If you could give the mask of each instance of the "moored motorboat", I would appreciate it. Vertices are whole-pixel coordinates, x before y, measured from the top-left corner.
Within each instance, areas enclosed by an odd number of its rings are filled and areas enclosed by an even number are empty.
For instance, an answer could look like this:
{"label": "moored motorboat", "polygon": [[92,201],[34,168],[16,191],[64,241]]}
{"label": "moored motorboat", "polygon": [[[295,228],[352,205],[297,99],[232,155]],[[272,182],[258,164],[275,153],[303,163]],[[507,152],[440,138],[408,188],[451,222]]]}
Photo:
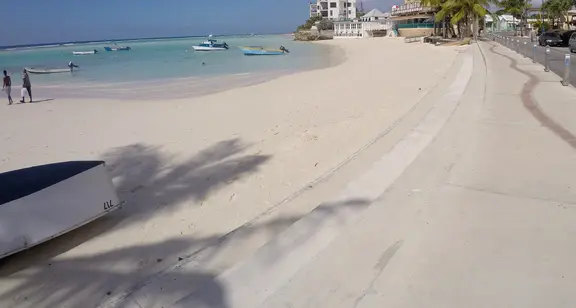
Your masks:
{"label": "moored motorboat", "polygon": [[114,210],[118,209],[121,205],[112,182],[107,172],[103,161],[71,161],[37,166],[6,172],[0,174],[0,182],[2,186],[0,193],[0,258],[4,257],[39,244],[80,227]]}
{"label": "moored motorboat", "polygon": [[228,44],[226,42],[220,43],[219,44],[215,38],[214,40],[210,34],[207,41],[202,42],[202,43],[197,45],[193,45],[192,48],[196,51],[221,51],[228,50],[229,48]]}
{"label": "moored motorboat", "polygon": [[28,73],[35,74],[45,74],[62,73],[66,73],[71,71],[70,68],[25,68],[25,69]]}
{"label": "moored motorboat", "polygon": [[240,47],[241,51],[246,55],[283,55],[290,52],[283,46],[279,46],[281,47],[277,49],[273,48],[268,48],[260,46],[243,46],[245,47]]}
{"label": "moored motorboat", "polygon": [[95,49],[91,51],[72,51],[73,55],[91,55],[99,53],[97,52],[99,51]]}
{"label": "moored motorboat", "polygon": [[131,50],[131,47],[127,46],[123,46],[111,47],[107,46],[103,48],[108,52],[113,51],[127,51]]}

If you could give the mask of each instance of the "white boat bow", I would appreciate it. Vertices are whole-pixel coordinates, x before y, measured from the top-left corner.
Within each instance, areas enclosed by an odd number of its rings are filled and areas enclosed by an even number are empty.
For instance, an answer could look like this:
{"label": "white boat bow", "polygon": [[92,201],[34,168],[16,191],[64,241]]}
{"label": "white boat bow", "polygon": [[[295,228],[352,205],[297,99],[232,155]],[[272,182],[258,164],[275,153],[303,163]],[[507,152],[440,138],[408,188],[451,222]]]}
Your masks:
{"label": "white boat bow", "polygon": [[7,256],[39,244],[60,235],[80,227],[114,210],[118,209],[121,205],[112,182],[106,171],[104,161],[72,161],[31,167],[12,171],[0,174],[0,182],[2,186],[0,193],[0,259]]}

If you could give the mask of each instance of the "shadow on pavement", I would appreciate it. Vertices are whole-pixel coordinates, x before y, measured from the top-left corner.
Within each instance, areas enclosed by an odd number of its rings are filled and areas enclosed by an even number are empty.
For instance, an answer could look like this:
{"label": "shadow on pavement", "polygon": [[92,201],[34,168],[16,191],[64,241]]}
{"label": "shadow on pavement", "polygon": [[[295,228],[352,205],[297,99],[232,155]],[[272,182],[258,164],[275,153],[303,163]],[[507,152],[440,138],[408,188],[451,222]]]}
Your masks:
{"label": "shadow on pavement", "polygon": [[[238,242],[258,233],[266,232],[276,234],[299,220],[303,216],[290,216],[259,223],[249,223],[227,234],[198,238],[174,239],[155,244],[143,245],[130,245],[105,252],[57,258],[44,265],[34,269],[15,273],[2,279],[13,282],[10,287],[5,284],[0,289],[0,307],[32,307],[36,308],[61,307],[93,307],[103,303],[112,304],[108,307],[126,308],[131,307],[159,307],[171,304],[188,295],[193,295],[194,307],[209,308],[229,308],[226,298],[226,291],[218,281],[217,274],[206,268],[220,253],[229,253],[224,247],[235,247]],[[324,205],[313,211],[319,219],[341,214],[349,207],[366,207],[369,202],[365,200],[350,200],[342,202]],[[190,246],[204,247],[192,255],[179,257],[175,260],[162,260],[157,256],[166,255],[178,255],[188,250]],[[134,292],[146,289],[145,294],[141,292],[139,296],[131,297],[123,292],[127,290]],[[162,288],[150,283],[162,281]],[[183,270],[177,270],[182,265],[192,265]],[[134,297],[140,302],[135,304]]]}

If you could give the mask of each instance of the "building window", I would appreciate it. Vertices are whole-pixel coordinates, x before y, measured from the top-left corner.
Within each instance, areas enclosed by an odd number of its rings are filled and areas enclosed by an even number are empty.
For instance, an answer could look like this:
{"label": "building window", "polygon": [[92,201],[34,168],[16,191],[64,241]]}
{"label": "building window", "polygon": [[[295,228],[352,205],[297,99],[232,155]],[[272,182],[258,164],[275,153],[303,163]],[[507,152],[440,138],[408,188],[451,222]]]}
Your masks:
{"label": "building window", "polygon": [[337,3],[335,2],[331,2],[330,4],[330,8],[336,8],[337,7]]}
{"label": "building window", "polygon": [[351,16],[352,15],[352,11],[350,10],[348,10],[348,15]]}
{"label": "building window", "polygon": [[326,11],[321,11],[321,16],[324,17],[328,17],[328,12]]}
{"label": "building window", "polygon": [[333,14],[333,11],[331,10],[330,9],[329,14],[332,18]]}

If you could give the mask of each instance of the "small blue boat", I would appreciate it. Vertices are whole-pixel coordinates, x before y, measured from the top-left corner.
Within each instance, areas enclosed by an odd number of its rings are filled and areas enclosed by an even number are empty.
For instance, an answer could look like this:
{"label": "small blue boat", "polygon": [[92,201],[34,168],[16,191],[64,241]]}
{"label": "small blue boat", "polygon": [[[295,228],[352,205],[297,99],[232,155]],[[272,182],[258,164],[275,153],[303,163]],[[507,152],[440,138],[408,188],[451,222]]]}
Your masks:
{"label": "small blue boat", "polygon": [[246,55],[283,55],[290,52],[285,47],[281,46],[278,49],[261,47],[262,46],[243,46],[245,47],[240,47],[241,51]]}

